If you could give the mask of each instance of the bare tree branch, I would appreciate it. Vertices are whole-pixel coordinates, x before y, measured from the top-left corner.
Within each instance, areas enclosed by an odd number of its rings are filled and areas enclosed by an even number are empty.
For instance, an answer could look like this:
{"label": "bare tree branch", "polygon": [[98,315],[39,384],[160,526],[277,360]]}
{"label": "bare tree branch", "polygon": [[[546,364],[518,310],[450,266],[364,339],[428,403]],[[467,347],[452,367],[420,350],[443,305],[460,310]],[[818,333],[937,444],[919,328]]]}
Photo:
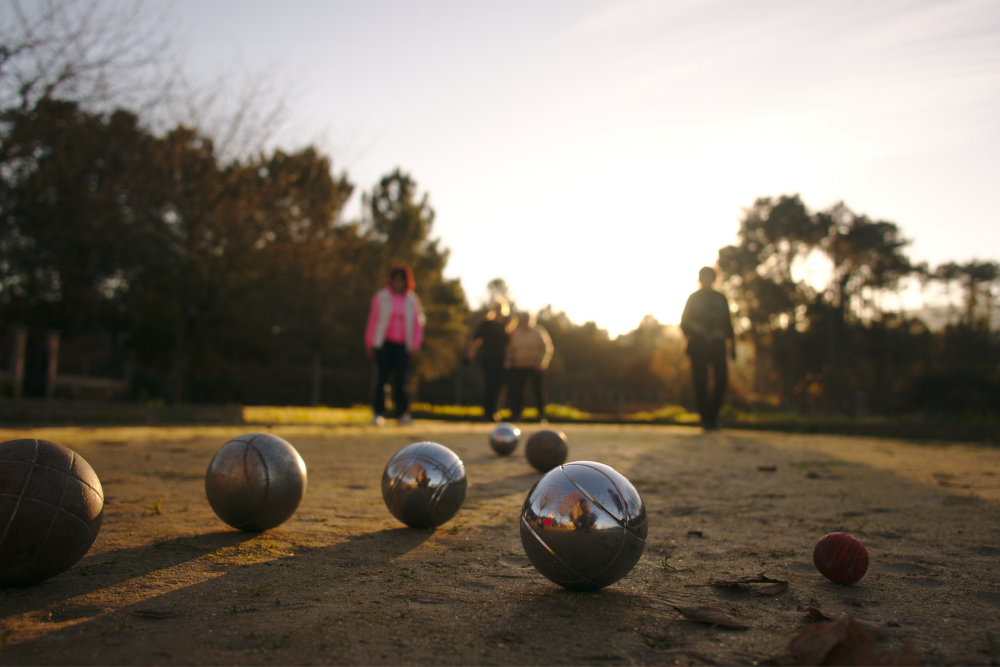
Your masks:
{"label": "bare tree branch", "polygon": [[75,101],[88,111],[108,113],[116,108],[126,108],[136,113],[150,129],[162,134],[179,124],[198,129],[200,134],[212,138],[216,154],[226,162],[263,151],[274,139],[287,118],[284,100],[291,94],[289,79],[273,71],[264,73],[233,72],[235,66],[205,82],[193,82],[184,72],[183,59],[171,36],[179,32],[169,14],[169,6],[143,0],[40,0],[33,4],[22,0],[0,0],[0,110],[31,110],[43,99],[59,98]]}
{"label": "bare tree branch", "polygon": [[112,3],[96,0],[45,0],[27,5],[19,0],[5,0],[0,6],[0,109],[31,109],[42,99],[60,97],[74,100],[93,110],[106,110],[118,106],[141,110],[161,101],[176,81],[178,59],[172,47],[166,8],[147,11],[151,3],[140,0]]}

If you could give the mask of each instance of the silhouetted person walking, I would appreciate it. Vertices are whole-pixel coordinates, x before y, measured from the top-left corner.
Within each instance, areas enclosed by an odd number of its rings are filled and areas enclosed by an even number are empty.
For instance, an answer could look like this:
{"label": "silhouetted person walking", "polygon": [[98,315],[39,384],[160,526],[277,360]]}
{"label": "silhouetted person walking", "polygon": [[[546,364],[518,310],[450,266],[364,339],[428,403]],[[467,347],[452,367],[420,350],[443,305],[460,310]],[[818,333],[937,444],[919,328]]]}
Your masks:
{"label": "silhouetted person walking", "polygon": [[[715,430],[721,427],[718,416],[724,397],[728,381],[727,354],[727,341],[731,342],[732,356],[735,360],[735,342],[728,301],[724,295],[712,289],[717,276],[715,270],[710,267],[703,267],[699,272],[700,289],[689,296],[681,318],[681,327],[688,340],[687,352],[691,363],[696,402],[703,428],[707,430]],[[708,366],[712,366],[713,384],[710,392],[708,384]]]}
{"label": "silhouetted person walking", "polygon": [[484,419],[488,421],[498,421],[500,396],[503,383],[504,364],[508,339],[508,328],[510,313],[508,301],[499,299],[476,330],[467,350],[467,357],[470,362],[475,359],[478,348],[479,353],[479,362],[482,369],[485,388],[483,397]]}

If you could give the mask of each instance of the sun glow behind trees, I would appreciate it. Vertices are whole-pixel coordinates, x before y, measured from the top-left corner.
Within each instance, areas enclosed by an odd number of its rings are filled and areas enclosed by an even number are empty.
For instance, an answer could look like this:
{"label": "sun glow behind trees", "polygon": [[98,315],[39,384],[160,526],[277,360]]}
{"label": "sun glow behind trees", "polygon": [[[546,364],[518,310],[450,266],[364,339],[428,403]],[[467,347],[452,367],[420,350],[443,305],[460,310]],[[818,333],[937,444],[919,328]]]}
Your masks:
{"label": "sun glow behind trees", "polygon": [[[973,257],[984,247],[1000,247],[988,189],[1000,176],[995,160],[1000,112],[1000,69],[996,47],[1000,13],[991,3],[874,5],[858,2],[808,6],[789,2],[547,3],[543,6],[430,4],[418,7],[399,2],[376,6],[295,3],[278,18],[265,10],[181,1],[177,10],[196,23],[192,61],[206,67],[237,50],[251,65],[283,58],[306,92],[296,110],[300,135],[311,138],[326,129],[358,184],[370,183],[396,164],[418,175],[432,194],[440,234],[452,250],[449,272],[474,289],[498,274],[506,277],[527,308],[559,303],[576,321],[595,320],[614,334],[630,331],[647,312],[666,322],[676,321],[686,293],[695,287],[696,271],[736,234],[741,209],[758,196],[798,192],[812,206],[823,209],[841,199],[874,217],[896,220],[914,240],[914,258],[934,263]],[[331,78],[328,63],[352,62]],[[402,72],[387,86],[384,71]]]}

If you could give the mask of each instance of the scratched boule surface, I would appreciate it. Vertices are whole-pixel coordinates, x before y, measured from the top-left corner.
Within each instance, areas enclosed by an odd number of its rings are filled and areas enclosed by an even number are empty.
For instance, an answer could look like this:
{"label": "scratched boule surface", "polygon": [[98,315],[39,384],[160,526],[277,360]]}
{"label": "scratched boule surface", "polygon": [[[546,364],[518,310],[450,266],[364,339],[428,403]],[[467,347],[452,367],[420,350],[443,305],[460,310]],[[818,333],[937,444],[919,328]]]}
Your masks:
{"label": "scratched boule surface", "polygon": [[[74,449],[91,463],[105,489],[104,523],[91,551],[75,567],[35,587],[0,590],[0,664],[749,664],[783,660],[789,639],[803,623],[807,606],[889,625],[880,650],[912,643],[922,663],[989,664],[1000,661],[1000,449],[990,446],[919,444],[887,440],[729,431],[711,435],[674,427],[565,426],[571,460],[594,460],[610,465],[630,479],[644,499],[650,517],[647,551],[629,577],[597,593],[571,593],[550,583],[531,568],[521,549],[517,521],[526,492],[541,475],[523,460],[523,443],[512,456],[498,457],[488,445],[489,426],[419,423],[409,427],[277,427],[271,430],[295,445],[308,466],[308,490],[296,516],[276,529],[259,534],[234,531],[214,516],[204,497],[204,472],[218,447],[249,428],[140,428],[8,430],[0,438],[46,438]],[[467,501],[455,518],[434,531],[407,529],[384,509],[380,488],[382,469],[395,450],[424,439],[451,447],[465,462],[469,484]],[[833,531],[849,532],[863,541],[872,559],[866,576],[854,586],[833,585],[811,565],[814,542]],[[689,587],[711,577],[758,573],[790,581],[787,593],[763,598],[740,588]],[[679,619],[672,605],[717,603],[751,629],[736,632]],[[522,443],[537,427],[523,424]]]}

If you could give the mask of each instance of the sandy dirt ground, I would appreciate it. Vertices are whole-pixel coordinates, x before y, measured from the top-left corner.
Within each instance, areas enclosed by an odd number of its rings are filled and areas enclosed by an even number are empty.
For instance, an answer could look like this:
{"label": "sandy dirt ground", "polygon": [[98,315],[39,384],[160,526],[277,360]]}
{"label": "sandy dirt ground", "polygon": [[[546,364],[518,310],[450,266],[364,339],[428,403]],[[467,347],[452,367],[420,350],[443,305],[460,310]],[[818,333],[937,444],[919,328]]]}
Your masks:
{"label": "sandy dirt ground", "polygon": [[[551,584],[530,566],[519,543],[518,518],[526,493],[539,476],[523,459],[523,442],[537,427],[525,425],[521,445],[511,457],[497,457],[487,445],[488,425],[421,423],[408,427],[277,427],[271,430],[296,446],[308,465],[309,488],[296,516],[277,528],[260,534],[235,532],[216,518],[204,497],[204,472],[219,446],[248,428],[73,428],[0,431],[0,439],[46,438],[72,448],[86,458],[103,481],[106,503],[102,531],[88,555],[69,571],[30,588],[0,590],[0,664],[781,664],[808,607],[887,625],[878,648],[892,651],[909,642],[924,664],[1000,664],[1000,447],[733,431],[709,434],[679,427],[566,426],[571,459],[606,462],[630,479],[642,496],[649,514],[648,547],[628,577],[599,592],[574,593]],[[385,510],[379,486],[383,467],[395,450],[422,439],[443,443],[464,459],[469,482],[468,498],[456,518],[436,530],[414,530],[401,525]],[[872,559],[867,575],[852,587],[830,583],[816,572],[811,555],[816,540],[834,530],[850,532],[864,542]],[[767,598],[744,588],[704,586],[708,578],[759,573],[789,582],[788,592]],[[673,606],[717,603],[750,629],[732,630],[683,619]]]}

